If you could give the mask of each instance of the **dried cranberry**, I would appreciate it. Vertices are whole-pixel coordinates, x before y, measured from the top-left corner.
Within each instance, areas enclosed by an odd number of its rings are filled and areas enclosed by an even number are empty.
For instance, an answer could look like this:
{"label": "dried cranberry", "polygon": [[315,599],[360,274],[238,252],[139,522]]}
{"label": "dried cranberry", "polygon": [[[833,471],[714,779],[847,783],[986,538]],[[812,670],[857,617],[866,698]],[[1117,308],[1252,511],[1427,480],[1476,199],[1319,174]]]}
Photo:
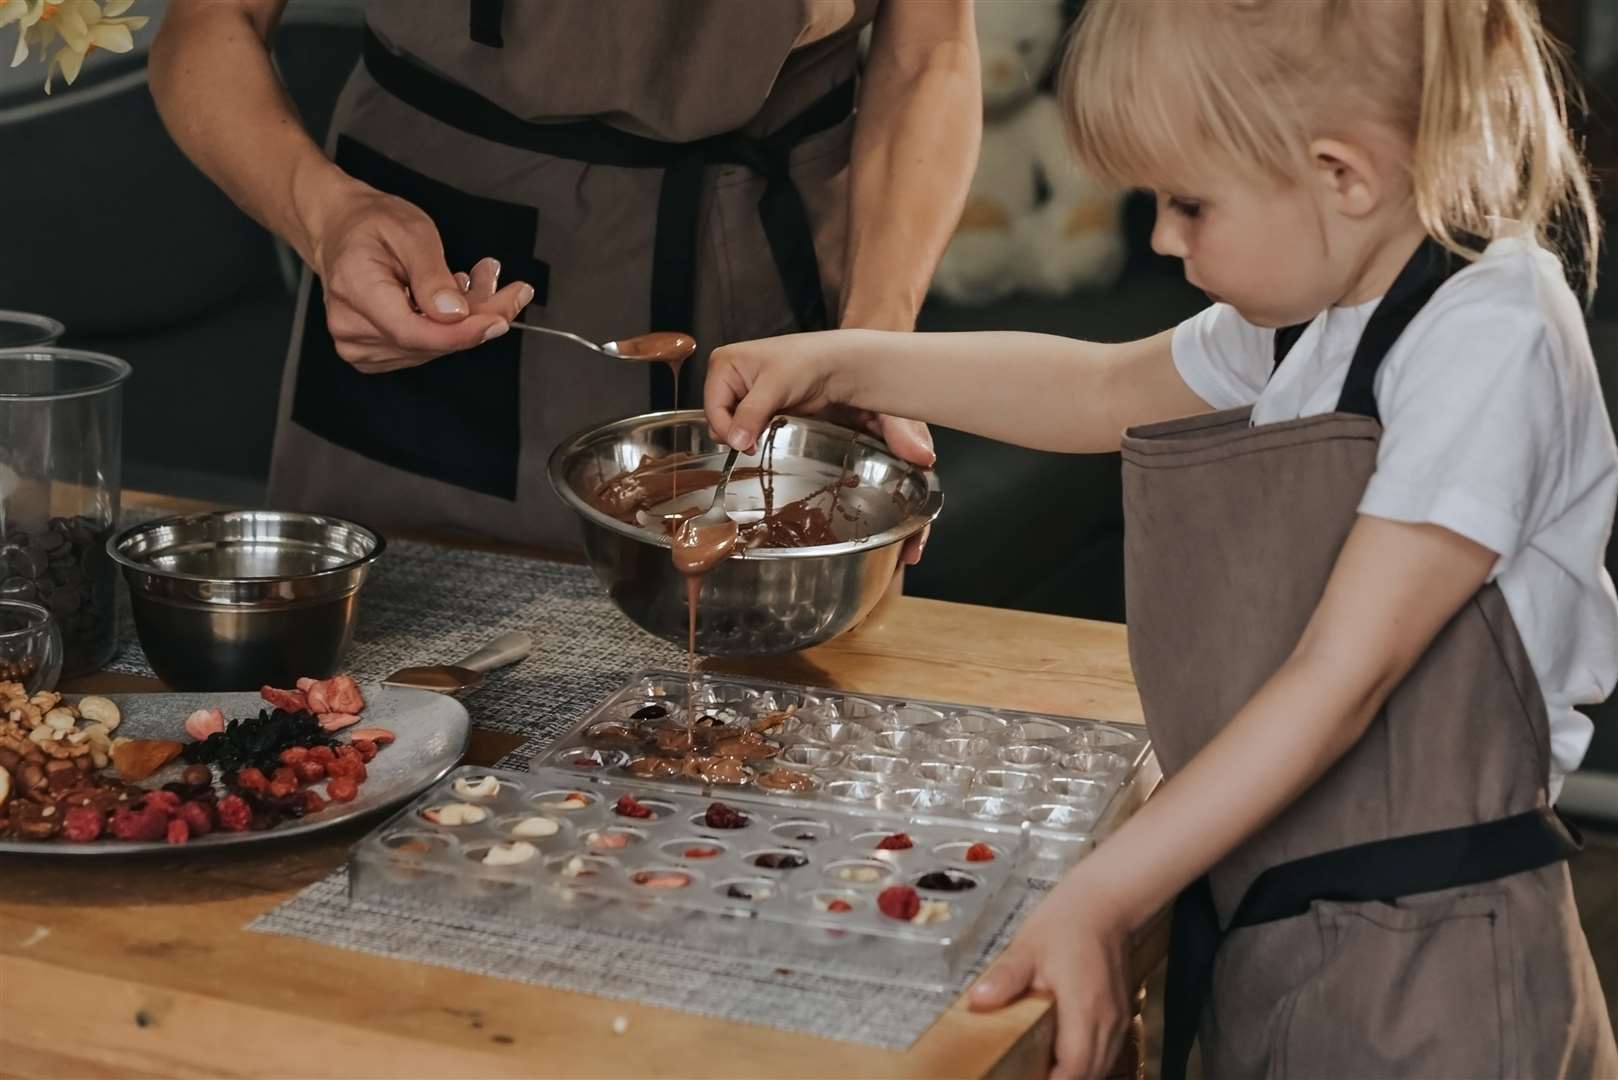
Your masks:
{"label": "dried cranberry", "polygon": [[720,849],[713,847],[693,847],[684,850],[683,857],[694,859],[717,857],[720,853]]}
{"label": "dried cranberry", "polygon": [[306,759],[299,762],[293,767],[298,779],[304,783],[313,783],[325,778],[327,774],[325,765],[318,761]]}
{"label": "dried cranberry", "polygon": [[356,797],[358,786],[354,780],[346,777],[336,777],[327,783],[326,791],[330,799],[335,802],[350,802]]}
{"label": "dried cranberry", "polygon": [[286,783],[296,787],[298,780],[296,772],[289,766],[282,766],[274,770],[270,777],[270,781],[272,792],[275,785],[279,783]]}
{"label": "dried cranberry", "polygon": [[743,813],[721,802],[714,802],[707,809],[704,820],[708,827],[719,829],[738,829],[746,826],[749,820]]}
{"label": "dried cranberry", "polygon": [[114,836],[121,840],[136,842],[150,842],[164,839],[167,831],[168,815],[156,807],[148,806],[138,810],[127,806],[115,810],[111,825]]}
{"label": "dried cranberry", "polygon": [[182,803],[177,812],[177,819],[186,822],[192,836],[205,836],[212,831],[214,826],[212,814],[209,807],[197,801]]}
{"label": "dried cranberry", "polygon": [[300,762],[308,759],[310,755],[309,747],[293,746],[282,750],[278,758],[282,765],[295,766]]}
{"label": "dried cranberry", "polygon": [[915,845],[906,832],[899,832],[885,837],[875,847],[880,850],[908,850]]}
{"label": "dried cranberry", "polygon": [[621,816],[639,819],[645,819],[654,817],[654,811],[638,801],[631,795],[625,793],[617,802],[614,807],[614,812]]}
{"label": "dried cranberry", "polygon": [[279,778],[272,780],[269,790],[271,796],[284,799],[298,789],[298,781],[295,776],[288,778]]}
{"label": "dried cranberry", "polygon": [[908,921],[920,911],[920,899],[916,889],[908,885],[894,885],[885,889],[878,895],[877,906],[881,912],[891,918]]}
{"label": "dried cranberry", "polygon": [[235,775],[234,785],[249,791],[260,792],[268,791],[269,780],[262,771],[254,767],[249,766],[238,770]]}
{"label": "dried cranberry", "polygon": [[309,748],[308,755],[309,760],[317,761],[323,764],[329,764],[336,756],[335,752],[331,746],[320,745]]}
{"label": "dried cranberry", "polygon": [[303,792],[304,804],[304,811],[306,815],[318,812],[323,809],[327,804],[326,800],[316,791],[312,789],[307,789]]}
{"label": "dried cranberry", "polygon": [[971,862],[992,861],[995,857],[994,850],[987,844],[983,842],[974,842],[965,853],[965,861]]}
{"label": "dried cranberry", "polygon": [[67,810],[64,821],[62,833],[66,840],[77,842],[90,842],[100,838],[105,824],[104,814],[90,806],[80,806]]}
{"label": "dried cranberry", "polygon": [[364,762],[368,762],[374,758],[377,752],[377,748],[375,744],[369,740],[355,739],[351,744],[358,752]]}
{"label": "dried cranberry", "polygon": [[154,807],[166,814],[172,814],[178,807],[183,800],[175,792],[167,790],[147,792],[143,800],[145,807]]}
{"label": "dried cranberry", "polygon": [[848,901],[840,899],[831,899],[826,906],[826,911],[833,913],[844,913],[852,910],[852,906]]}
{"label": "dried cranberry", "polygon": [[190,838],[190,829],[185,819],[177,817],[169,821],[166,832],[166,839],[169,844],[183,844],[188,842]]}
{"label": "dried cranberry", "polygon": [[230,831],[246,831],[251,824],[252,814],[251,808],[239,795],[229,794],[219,800],[217,810],[220,827]]}

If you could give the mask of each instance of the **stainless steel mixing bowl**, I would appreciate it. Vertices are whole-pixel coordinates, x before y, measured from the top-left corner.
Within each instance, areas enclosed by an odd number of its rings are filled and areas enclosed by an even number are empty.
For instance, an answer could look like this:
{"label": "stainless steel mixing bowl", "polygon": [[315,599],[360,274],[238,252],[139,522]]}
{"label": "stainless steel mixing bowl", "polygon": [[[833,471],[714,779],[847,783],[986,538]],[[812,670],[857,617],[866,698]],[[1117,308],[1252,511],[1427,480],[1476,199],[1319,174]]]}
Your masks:
{"label": "stainless steel mixing bowl", "polygon": [[[696,636],[697,651],[708,656],[778,655],[825,642],[860,623],[890,586],[905,541],[936,518],[944,499],[935,474],[901,461],[876,440],[819,420],[792,418],[776,434],[774,457],[776,506],[791,502],[838,478],[846,455],[859,486],[841,491],[841,505],[854,511],[857,521],[834,519],[840,543],[804,548],[758,549],[733,554],[702,578]],[[672,565],[669,539],[662,529],[626,524],[592,505],[591,497],[606,480],[637,467],[643,458],[681,451],[699,455],[692,467],[719,468],[725,449],[709,438],[703,413],[695,410],[638,416],[587,430],[563,442],[549,459],[549,478],[559,497],[579,515],[588,560],[617,607],[647,632],[684,647],[687,640],[687,591],[684,577]],[[732,517],[743,521],[763,508],[760,481],[736,479],[728,486],[727,505]],[[710,503],[712,487],[667,503],[662,510]],[[738,468],[760,464],[757,458],[743,458]]]}
{"label": "stainless steel mixing bowl", "polygon": [[172,517],[128,528],[107,541],[109,554],[122,568],[129,590],[138,637],[155,674],[176,690],[242,690],[267,684],[288,687],[300,676],[325,677],[335,673],[352,638],[359,589],[385,546],[382,536],[364,527],[332,517],[276,511],[235,511]]}

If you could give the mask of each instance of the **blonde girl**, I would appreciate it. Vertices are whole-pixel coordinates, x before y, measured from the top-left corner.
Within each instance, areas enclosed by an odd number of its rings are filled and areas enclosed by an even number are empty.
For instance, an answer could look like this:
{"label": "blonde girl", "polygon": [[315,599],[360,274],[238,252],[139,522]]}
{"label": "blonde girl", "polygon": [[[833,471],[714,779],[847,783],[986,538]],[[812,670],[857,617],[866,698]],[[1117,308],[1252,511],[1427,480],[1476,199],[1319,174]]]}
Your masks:
{"label": "blonde girl", "polygon": [[1112,346],[1020,333],[913,335],[844,330],[735,345],[717,352],[707,386],[708,418],[718,437],[747,450],[773,414],[841,403],[962,428],[1035,448],[1124,454],[1129,645],[1147,722],[1170,781],[1144,808],[1064,878],[970,995],[975,1007],[998,1007],[1032,988],[1057,999],[1056,1075],[1097,1075],[1121,1044],[1127,940],[1156,910],[1175,902],[1163,1075],[1179,1077],[1194,1038],[1210,1077],[1618,1077],[1618,1053],[1564,866],[1578,841],[1549,807],[1591,736],[1575,705],[1604,699],[1618,678],[1618,603],[1601,563],[1618,496],[1618,461],[1574,287],[1596,260],[1597,226],[1587,179],[1568,132],[1556,66],[1530,0],[1089,0],[1070,52],[1063,83],[1077,155],[1090,170],[1158,193],[1154,248],[1177,257],[1214,303],[1182,325],[1146,340]]}

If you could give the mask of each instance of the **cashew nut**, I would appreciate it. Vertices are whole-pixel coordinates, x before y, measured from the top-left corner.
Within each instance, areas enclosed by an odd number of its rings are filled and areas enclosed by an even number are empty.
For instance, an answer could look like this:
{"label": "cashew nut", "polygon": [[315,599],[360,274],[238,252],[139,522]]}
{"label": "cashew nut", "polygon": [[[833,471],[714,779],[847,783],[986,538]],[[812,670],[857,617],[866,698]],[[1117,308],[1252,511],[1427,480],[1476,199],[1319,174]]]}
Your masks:
{"label": "cashew nut", "polygon": [[121,720],[121,714],[116,704],[107,698],[98,696],[88,696],[81,699],[78,704],[78,713],[84,720],[102,723],[109,732],[117,728]]}
{"label": "cashew nut", "polygon": [[12,783],[10,773],[4,767],[0,767],[0,808],[3,808],[11,795],[12,787]]}
{"label": "cashew nut", "polygon": [[41,745],[56,740],[57,732],[48,726],[41,725],[34,728],[29,734],[29,740],[36,744]]}
{"label": "cashew nut", "polygon": [[78,719],[69,711],[62,708],[53,708],[44,715],[44,724],[58,732],[69,732],[75,728]]}

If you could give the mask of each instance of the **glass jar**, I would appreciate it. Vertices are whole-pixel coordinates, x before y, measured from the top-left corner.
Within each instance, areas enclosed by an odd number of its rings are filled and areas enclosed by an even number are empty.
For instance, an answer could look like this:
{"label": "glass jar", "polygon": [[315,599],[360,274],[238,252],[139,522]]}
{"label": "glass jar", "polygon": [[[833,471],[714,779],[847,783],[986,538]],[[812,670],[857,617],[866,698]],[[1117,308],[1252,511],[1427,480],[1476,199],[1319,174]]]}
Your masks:
{"label": "glass jar", "polygon": [[0,598],[27,601],[49,608],[59,627],[63,645],[62,677],[74,677],[103,667],[117,651],[116,570],[105,548],[119,515],[123,383],[132,370],[126,362],[107,355],[55,347],[0,349],[0,563]]}
{"label": "glass jar", "polygon": [[0,683],[22,683],[27,695],[54,689],[60,676],[62,659],[62,642],[59,630],[49,611],[41,605],[21,601],[0,599]]}
{"label": "glass jar", "polygon": [[66,330],[62,323],[46,316],[12,310],[0,310],[0,349],[48,346],[55,344]]}

